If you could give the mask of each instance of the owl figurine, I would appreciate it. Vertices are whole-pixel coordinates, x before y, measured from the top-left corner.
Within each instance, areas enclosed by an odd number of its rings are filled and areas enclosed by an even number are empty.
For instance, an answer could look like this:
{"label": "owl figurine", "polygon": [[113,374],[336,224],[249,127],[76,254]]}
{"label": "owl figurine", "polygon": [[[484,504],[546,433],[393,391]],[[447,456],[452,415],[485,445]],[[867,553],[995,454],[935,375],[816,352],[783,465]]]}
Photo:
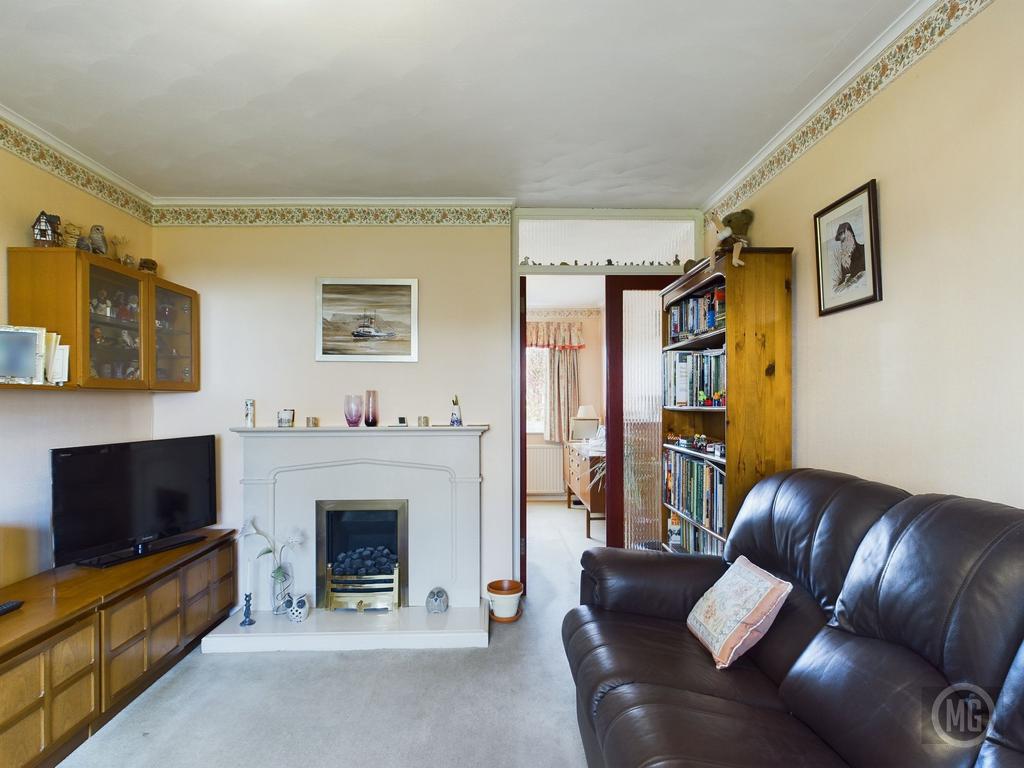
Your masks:
{"label": "owl figurine", "polygon": [[449,606],[449,599],[445,590],[440,587],[436,587],[429,592],[426,601],[426,608],[428,613],[442,613],[446,612]]}
{"label": "owl figurine", "polygon": [[107,238],[106,240],[104,229],[102,225],[95,225],[91,228],[89,237],[92,248],[92,252],[99,254],[105,255],[108,249]]}
{"label": "owl figurine", "polygon": [[300,623],[306,620],[309,614],[310,609],[308,595],[304,594],[294,597],[289,593],[285,597],[284,606],[290,620],[295,623]]}

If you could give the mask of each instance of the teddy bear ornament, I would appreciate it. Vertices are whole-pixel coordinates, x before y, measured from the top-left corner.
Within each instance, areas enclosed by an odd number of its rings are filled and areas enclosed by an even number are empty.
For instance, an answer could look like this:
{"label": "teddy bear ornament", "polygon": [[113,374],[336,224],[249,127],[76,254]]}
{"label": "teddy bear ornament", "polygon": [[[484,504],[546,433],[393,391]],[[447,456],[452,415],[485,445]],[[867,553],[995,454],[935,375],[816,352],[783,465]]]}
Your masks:
{"label": "teddy bear ornament", "polygon": [[[742,248],[750,245],[748,231],[754,217],[753,212],[747,208],[727,214],[723,219],[715,213],[710,214],[709,218],[716,227],[718,246],[716,250],[716,255],[728,253],[731,248],[733,266],[744,266],[745,262],[740,259]],[[708,267],[713,269],[714,259]]]}

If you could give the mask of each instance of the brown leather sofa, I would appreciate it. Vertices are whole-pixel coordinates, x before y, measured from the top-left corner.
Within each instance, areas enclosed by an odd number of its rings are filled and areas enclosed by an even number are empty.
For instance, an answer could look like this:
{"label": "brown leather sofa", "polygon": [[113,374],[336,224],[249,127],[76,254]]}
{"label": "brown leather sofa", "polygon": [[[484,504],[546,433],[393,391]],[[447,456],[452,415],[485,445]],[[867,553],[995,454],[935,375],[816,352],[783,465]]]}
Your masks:
{"label": "brown leather sofa", "polygon": [[[856,766],[1022,768],[1024,757],[1024,510],[942,494],[912,496],[900,489],[832,472],[805,469],[785,472],[762,481],[747,495],[722,557],[594,548],[584,554],[580,604],[563,621],[563,641],[576,685],[578,721],[590,767]],[[766,637],[728,670],[716,670],[709,655],[684,626],[693,604],[741,554],[795,586]],[[940,734],[931,722],[935,702],[950,683],[979,685],[996,703],[986,733],[971,745],[972,730],[954,727]],[[953,716],[985,712],[980,695],[960,708],[950,707]]]}

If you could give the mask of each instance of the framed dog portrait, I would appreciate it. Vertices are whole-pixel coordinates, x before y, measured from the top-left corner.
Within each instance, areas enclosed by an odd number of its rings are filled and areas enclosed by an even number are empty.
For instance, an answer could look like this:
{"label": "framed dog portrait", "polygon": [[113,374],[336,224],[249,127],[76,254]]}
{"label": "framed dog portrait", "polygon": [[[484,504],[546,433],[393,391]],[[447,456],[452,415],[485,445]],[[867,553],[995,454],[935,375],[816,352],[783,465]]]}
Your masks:
{"label": "framed dog portrait", "polygon": [[882,296],[878,220],[877,185],[873,179],[815,214],[814,218],[819,304],[819,316],[882,300]]}

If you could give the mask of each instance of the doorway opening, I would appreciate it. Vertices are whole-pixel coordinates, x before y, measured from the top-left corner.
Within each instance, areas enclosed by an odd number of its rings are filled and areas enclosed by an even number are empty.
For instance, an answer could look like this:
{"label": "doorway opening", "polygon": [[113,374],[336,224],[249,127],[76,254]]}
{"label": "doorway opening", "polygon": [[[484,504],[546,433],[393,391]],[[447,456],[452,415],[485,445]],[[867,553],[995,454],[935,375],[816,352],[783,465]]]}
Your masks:
{"label": "doorway opening", "polygon": [[[664,522],[660,476],[662,311],[660,291],[674,279],[674,275],[547,275],[525,275],[520,280],[521,326],[521,519],[524,552],[550,552],[554,541],[576,563],[584,550],[595,546],[660,547]],[[521,561],[521,578],[529,571],[528,556]]]}
{"label": "doorway opening", "polygon": [[606,422],[605,279],[603,275],[547,275],[525,276],[525,332],[522,339],[524,363],[523,390],[526,412],[521,434],[526,454],[525,466],[527,551],[549,558],[553,550],[563,550],[576,561],[586,548],[605,545],[605,468]]}
{"label": "doorway opening", "polygon": [[[658,537],[653,532],[661,525],[660,446],[651,445],[651,435],[660,435],[662,313],[659,292],[682,272],[682,266],[702,251],[703,215],[697,210],[677,210],[517,209],[513,214],[514,306],[517,314],[516,445],[518,450],[515,531],[519,580],[529,589],[530,542],[543,534],[530,528],[531,510],[559,508],[574,533],[563,537],[563,544],[576,541],[570,571],[578,574],[579,552],[591,546],[640,546]],[[602,331],[586,333],[574,327],[544,328],[539,313],[590,310],[603,314]],[[570,387],[574,376],[580,380],[580,356],[599,343],[603,377],[600,398]]]}

